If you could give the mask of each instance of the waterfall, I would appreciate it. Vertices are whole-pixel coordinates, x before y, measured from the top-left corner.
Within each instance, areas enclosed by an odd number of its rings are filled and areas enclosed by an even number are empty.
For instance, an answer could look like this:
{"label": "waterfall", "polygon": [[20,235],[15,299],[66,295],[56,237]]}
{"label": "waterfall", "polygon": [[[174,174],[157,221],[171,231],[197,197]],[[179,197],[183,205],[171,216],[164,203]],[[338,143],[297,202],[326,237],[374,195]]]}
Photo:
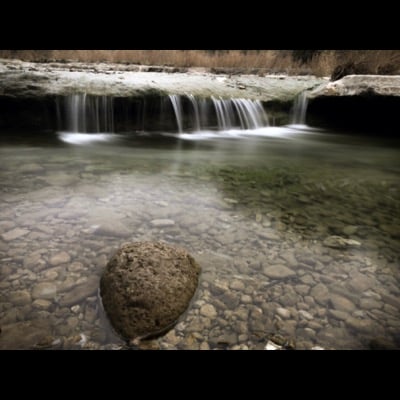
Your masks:
{"label": "waterfall", "polygon": [[68,95],[67,97],[63,98],[63,104],[58,107],[61,120],[62,130],[79,133],[98,132],[114,132],[114,115],[113,98],[108,96],[96,96],[86,95],[86,93]]}
{"label": "waterfall", "polygon": [[179,95],[171,95],[163,97],[124,98],[108,96],[98,96],[81,93],[57,98],[58,131],[76,133],[114,133],[116,128],[120,131],[126,132],[150,130],[165,132],[177,131],[181,133],[196,132],[204,130],[248,130],[261,128],[269,125],[268,117],[260,101],[241,98],[222,99],[213,97],[209,98],[197,98],[191,94]]}
{"label": "waterfall", "polygon": [[306,114],[308,102],[308,100],[306,92],[301,92],[297,97],[294,102],[294,104],[292,109],[291,124],[296,125],[306,125]]}
{"label": "waterfall", "polygon": [[175,115],[179,133],[182,133],[182,112],[181,97],[178,95],[169,95],[169,97],[171,101]]}
{"label": "waterfall", "polygon": [[[211,101],[208,99],[196,99],[193,95],[168,95],[174,112],[179,133],[183,133],[183,129],[193,128],[197,131],[212,128],[212,120],[216,121],[218,130],[242,129],[242,130],[259,128],[269,126],[268,117],[260,101],[238,98],[226,99],[211,97]],[[191,126],[187,128],[184,125],[183,114],[192,116]],[[190,103],[190,109],[188,108],[186,103]]]}
{"label": "waterfall", "polygon": [[196,131],[200,131],[201,127],[200,123],[200,119],[199,106],[197,101],[194,97],[194,96],[190,94],[188,97],[192,104],[194,112],[195,126]]}

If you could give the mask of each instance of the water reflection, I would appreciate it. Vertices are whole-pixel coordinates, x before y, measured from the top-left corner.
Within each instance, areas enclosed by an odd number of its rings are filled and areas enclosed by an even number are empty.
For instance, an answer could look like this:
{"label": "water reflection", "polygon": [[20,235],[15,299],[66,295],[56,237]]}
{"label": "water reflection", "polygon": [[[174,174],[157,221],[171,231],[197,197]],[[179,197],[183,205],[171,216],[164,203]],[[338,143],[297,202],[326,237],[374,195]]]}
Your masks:
{"label": "water reflection", "polygon": [[[163,240],[186,247],[202,265],[203,271],[197,297],[180,323],[157,343],[160,348],[217,348],[223,343],[226,348],[261,348],[272,333],[295,339],[297,348],[368,348],[372,343],[393,347],[399,346],[399,204],[399,147],[334,135],[295,132],[290,128],[268,129],[268,135],[241,133],[240,139],[210,136],[203,140],[186,140],[162,136],[121,136],[114,142],[95,142],[85,145],[34,146],[1,144],[0,151],[2,162],[0,173],[0,327],[0,348],[30,348],[35,345],[66,348],[111,348],[122,343],[113,333],[101,311],[96,289],[96,281],[110,256],[124,241]],[[356,240],[360,247],[331,247],[332,237]],[[211,303],[217,315],[210,318],[201,308]],[[175,224],[159,227],[153,220],[170,219]]]}

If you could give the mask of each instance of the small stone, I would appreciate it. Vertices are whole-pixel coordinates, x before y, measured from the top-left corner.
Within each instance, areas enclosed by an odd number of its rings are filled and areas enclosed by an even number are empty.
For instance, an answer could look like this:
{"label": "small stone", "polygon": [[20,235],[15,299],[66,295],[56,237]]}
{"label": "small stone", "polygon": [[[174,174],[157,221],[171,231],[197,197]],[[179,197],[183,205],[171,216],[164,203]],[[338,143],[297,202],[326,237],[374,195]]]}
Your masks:
{"label": "small stone", "polygon": [[272,231],[263,230],[265,231],[258,232],[258,234],[261,238],[273,241],[279,241],[280,239],[280,238],[277,234]]}
{"label": "small stone", "polygon": [[90,296],[97,292],[99,285],[99,278],[96,276],[90,276],[85,282],[78,285],[74,287],[62,297],[59,301],[59,305],[69,307],[78,304]]}
{"label": "small stone", "polygon": [[20,306],[26,305],[31,303],[31,297],[30,293],[26,290],[20,290],[18,291],[12,292],[9,296],[9,301],[15,305]]}
{"label": "small stone", "polygon": [[55,285],[53,283],[47,282],[37,283],[33,288],[32,293],[32,298],[35,299],[45,299],[49,300],[54,299],[57,293],[57,289]]}
{"label": "small stone", "polygon": [[166,227],[175,225],[175,221],[174,221],[170,219],[155,219],[151,221],[150,220],[150,224],[154,227]]}
{"label": "small stone", "polygon": [[382,303],[378,301],[373,299],[368,298],[366,299],[361,299],[360,302],[360,307],[365,310],[377,309],[381,308],[382,304]]}
{"label": "small stone", "polygon": [[206,342],[202,342],[200,345],[199,349],[202,350],[210,350],[209,344]]}
{"label": "small stone", "polygon": [[76,314],[79,313],[80,309],[80,306],[78,305],[73,306],[71,307],[71,311]]}
{"label": "small stone", "polygon": [[26,235],[30,232],[28,229],[22,228],[15,228],[1,235],[2,239],[7,242],[11,241]]}
{"label": "small stone", "polygon": [[368,276],[363,274],[356,271],[350,273],[350,278],[347,283],[348,287],[353,291],[357,292],[358,293],[362,293],[369,289],[377,284],[376,280]]}
{"label": "small stone", "polygon": [[67,268],[67,270],[71,272],[75,272],[82,271],[84,269],[84,265],[80,262],[72,262]]}
{"label": "small stone", "polygon": [[52,303],[48,300],[42,299],[36,299],[32,304],[33,307],[39,310],[48,310],[50,307]]}
{"label": "small stone", "polygon": [[284,308],[280,307],[279,306],[276,310],[276,313],[280,316],[285,319],[289,319],[291,315],[290,311]]}
{"label": "small stone", "polygon": [[267,350],[281,350],[282,348],[282,346],[280,346],[271,341],[268,341],[264,349]]}
{"label": "small stone", "polygon": [[263,271],[264,275],[272,279],[282,279],[292,277],[296,275],[296,273],[282,264],[276,264],[278,265],[274,265],[264,268]]}
{"label": "small stone", "polygon": [[230,284],[230,288],[234,290],[243,291],[245,289],[245,285],[243,281],[236,279]]}
{"label": "small stone", "polygon": [[345,322],[348,327],[352,329],[366,333],[370,333],[374,331],[374,325],[373,321],[364,319],[360,319],[352,317],[349,317]]}
{"label": "small stone", "polygon": [[70,256],[67,252],[63,251],[61,251],[50,258],[49,262],[52,266],[56,266],[58,265],[67,263],[71,261],[71,257]]}
{"label": "small stone", "polygon": [[344,238],[340,236],[333,235],[328,237],[323,241],[323,245],[327,247],[338,249],[346,249],[350,247],[360,247],[361,243],[355,240],[349,239]]}
{"label": "small stone", "polygon": [[337,294],[333,294],[331,295],[330,296],[330,301],[334,308],[338,310],[349,312],[352,312],[356,307],[350,300],[344,297]]}
{"label": "small stone", "polygon": [[241,298],[241,302],[245,304],[249,304],[252,303],[252,297],[248,295],[242,295]]}
{"label": "small stone", "polygon": [[210,304],[204,304],[200,309],[200,314],[205,317],[210,318],[214,318],[217,316],[217,312],[214,306]]}
{"label": "small stone", "polygon": [[304,310],[300,310],[298,313],[301,317],[307,320],[312,320],[313,318],[312,314],[311,314],[308,312]]}
{"label": "small stone", "polygon": [[330,309],[329,308],[328,313],[329,316],[341,321],[345,321],[346,320],[350,317],[348,313],[344,311]]}
{"label": "small stone", "polygon": [[320,283],[318,284],[312,288],[310,293],[317,303],[321,305],[326,305],[329,299],[329,290],[324,284]]}

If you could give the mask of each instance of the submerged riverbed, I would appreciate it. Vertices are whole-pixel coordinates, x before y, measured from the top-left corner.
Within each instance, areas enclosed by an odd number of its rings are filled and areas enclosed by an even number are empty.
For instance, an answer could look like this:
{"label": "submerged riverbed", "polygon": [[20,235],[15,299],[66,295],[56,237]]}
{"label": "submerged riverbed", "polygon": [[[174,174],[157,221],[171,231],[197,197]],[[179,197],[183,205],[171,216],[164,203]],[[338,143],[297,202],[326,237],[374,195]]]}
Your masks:
{"label": "submerged riverbed", "polygon": [[102,310],[97,292],[99,276],[114,251],[127,241],[160,240],[186,248],[203,267],[198,290],[188,311],[168,334],[151,342],[149,346],[162,349],[263,349],[271,335],[279,335],[298,349],[310,349],[316,346],[328,349],[363,349],[376,347],[399,348],[400,344],[400,191],[400,149],[398,140],[344,135],[285,127],[271,127],[250,131],[207,132],[176,135],[44,134],[40,137],[22,133],[2,134],[0,141],[0,349],[57,348],[107,349],[124,347],[124,342],[114,334]]}

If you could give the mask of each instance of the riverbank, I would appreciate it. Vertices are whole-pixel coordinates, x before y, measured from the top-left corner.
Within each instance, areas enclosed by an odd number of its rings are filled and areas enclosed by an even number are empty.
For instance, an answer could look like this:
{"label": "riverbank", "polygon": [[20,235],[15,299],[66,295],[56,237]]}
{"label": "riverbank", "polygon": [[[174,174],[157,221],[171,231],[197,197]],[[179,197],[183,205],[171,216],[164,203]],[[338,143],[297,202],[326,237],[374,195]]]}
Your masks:
{"label": "riverbank", "polygon": [[196,68],[182,69],[170,67],[166,67],[97,63],[34,63],[17,60],[0,59],[0,97],[25,98],[65,95],[84,92],[90,95],[105,95],[123,97],[142,96],[148,94],[158,94],[162,95],[173,94],[181,95],[190,94],[200,97],[244,98],[266,102],[276,102],[291,103],[298,94],[305,90],[312,90],[327,80],[313,76],[301,76],[269,75],[265,76],[251,75],[212,74],[203,68]]}

